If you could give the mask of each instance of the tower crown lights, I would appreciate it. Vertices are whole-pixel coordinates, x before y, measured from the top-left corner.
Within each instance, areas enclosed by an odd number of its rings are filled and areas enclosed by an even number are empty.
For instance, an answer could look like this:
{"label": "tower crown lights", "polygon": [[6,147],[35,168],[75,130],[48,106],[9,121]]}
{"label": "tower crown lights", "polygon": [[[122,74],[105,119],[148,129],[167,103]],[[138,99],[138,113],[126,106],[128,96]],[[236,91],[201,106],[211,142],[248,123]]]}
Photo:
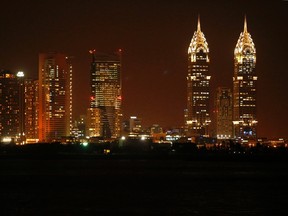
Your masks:
{"label": "tower crown lights", "polygon": [[200,16],[198,16],[198,18],[197,31],[195,31],[188,49],[188,54],[193,54],[200,51],[201,50],[203,50],[204,53],[209,53],[208,43],[207,42],[204,34],[201,30],[200,20]]}
{"label": "tower crown lights", "polygon": [[238,40],[234,51],[234,55],[237,59],[238,61],[242,61],[242,60],[241,56],[248,54],[253,55],[254,60],[256,60],[256,49],[251,36],[249,32],[247,30],[247,24],[246,17],[245,15],[244,22],[244,28],[243,32],[241,32]]}

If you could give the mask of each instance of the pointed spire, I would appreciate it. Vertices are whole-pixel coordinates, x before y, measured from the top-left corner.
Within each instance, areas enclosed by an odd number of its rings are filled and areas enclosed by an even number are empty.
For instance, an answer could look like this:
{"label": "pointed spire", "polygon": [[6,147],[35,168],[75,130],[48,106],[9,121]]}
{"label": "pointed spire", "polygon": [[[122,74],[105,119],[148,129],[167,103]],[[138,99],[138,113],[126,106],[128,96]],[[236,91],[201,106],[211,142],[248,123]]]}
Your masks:
{"label": "pointed spire", "polygon": [[198,18],[197,31],[201,32],[200,19],[200,15],[198,13]]}
{"label": "pointed spire", "polygon": [[241,55],[244,53],[242,53],[245,47],[249,47],[251,52],[252,53],[256,54],[256,50],[251,36],[247,29],[247,23],[246,14],[244,17],[244,27],[243,32],[241,32],[234,51],[235,56],[237,54]]}
{"label": "pointed spire", "polygon": [[198,18],[197,29],[194,33],[192,38],[191,41],[188,51],[188,53],[193,53],[195,54],[197,52],[198,48],[201,48],[202,51],[203,49],[205,53],[209,53],[208,43],[207,42],[204,34],[201,30],[200,20],[200,16],[198,13]]}
{"label": "pointed spire", "polygon": [[247,25],[246,14],[244,17],[244,31],[242,32],[247,33]]}

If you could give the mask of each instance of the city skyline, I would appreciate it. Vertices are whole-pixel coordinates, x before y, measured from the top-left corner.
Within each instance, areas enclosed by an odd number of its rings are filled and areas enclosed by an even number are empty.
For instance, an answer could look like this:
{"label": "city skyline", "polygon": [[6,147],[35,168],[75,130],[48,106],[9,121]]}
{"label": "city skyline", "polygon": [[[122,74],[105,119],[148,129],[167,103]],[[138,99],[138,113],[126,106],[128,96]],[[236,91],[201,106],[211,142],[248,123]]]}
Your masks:
{"label": "city skyline", "polygon": [[[113,51],[119,48],[123,49],[123,108],[125,120],[134,115],[141,117],[144,125],[151,125],[157,123],[164,127],[181,126],[184,121],[183,111],[186,105],[187,48],[197,24],[197,15],[201,14],[201,25],[208,42],[211,56],[212,94],[216,92],[218,86],[232,86],[233,68],[233,52],[240,33],[243,28],[243,16],[247,14],[248,26],[257,48],[258,98],[258,135],[270,137],[288,136],[285,124],[288,119],[286,112],[288,104],[285,94],[285,81],[287,77],[285,64],[287,44],[287,32],[286,28],[288,3],[282,1],[257,4],[256,2],[239,1],[216,3],[205,2],[201,3],[185,1],[181,3],[160,1],[156,3],[149,1],[145,3],[136,1],[112,2],[96,1],[72,2],[66,7],[65,1],[59,1],[54,9],[48,9],[48,3],[41,3],[31,1],[25,4],[21,2],[11,3],[1,3],[5,9],[0,25],[4,33],[0,37],[0,46],[2,50],[0,57],[0,67],[13,71],[23,70],[28,77],[37,79],[37,61],[38,53],[53,50],[64,52],[75,57],[73,61],[74,78],[79,82],[73,90],[74,101],[72,105],[75,109],[74,118],[84,113],[89,103],[89,78],[90,56],[88,52],[91,48],[101,51]],[[13,18],[6,13],[13,10]],[[79,11],[77,18],[72,15]],[[40,11],[37,13],[31,11]]]}

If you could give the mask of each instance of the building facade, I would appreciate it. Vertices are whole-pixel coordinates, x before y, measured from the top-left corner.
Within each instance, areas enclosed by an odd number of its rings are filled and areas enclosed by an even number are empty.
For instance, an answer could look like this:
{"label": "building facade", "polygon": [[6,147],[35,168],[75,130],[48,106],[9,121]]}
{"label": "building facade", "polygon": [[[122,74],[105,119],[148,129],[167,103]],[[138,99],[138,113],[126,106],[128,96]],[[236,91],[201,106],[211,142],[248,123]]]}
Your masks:
{"label": "building facade", "polygon": [[73,125],[72,136],[78,141],[84,140],[86,137],[86,115],[81,115],[74,121]]}
{"label": "building facade", "polygon": [[186,135],[190,136],[209,135],[210,115],[210,81],[211,77],[209,69],[210,60],[209,59],[209,51],[208,44],[200,26],[200,20],[198,17],[198,22],[197,31],[195,31],[188,49],[188,64],[187,87],[187,108],[185,111],[185,125]]}
{"label": "building facade", "polygon": [[38,84],[38,80],[25,79],[25,133],[26,141],[31,142],[36,142],[38,139],[38,96],[39,92],[38,89],[39,85]]}
{"label": "building facade", "polygon": [[90,84],[91,82],[90,106],[87,113],[87,132],[89,137],[100,137],[104,139],[111,139],[116,138],[120,136],[121,128],[121,103],[122,99],[121,92],[121,49],[116,53],[112,54],[96,53],[96,50],[91,50],[90,53],[92,57],[91,70],[91,75]]}
{"label": "building facade", "polygon": [[233,115],[234,135],[237,139],[239,137],[247,139],[255,139],[257,134],[256,131],[257,122],[256,109],[256,88],[257,76],[255,68],[256,64],[256,49],[250,34],[247,29],[246,17],[245,16],[244,25],[244,29],[241,33],[236,45],[234,52],[234,66],[233,89]]}
{"label": "building facade", "polygon": [[21,102],[20,93],[21,89],[19,79],[16,74],[11,72],[12,71],[4,70],[0,72],[0,132],[1,142],[6,142],[15,141],[15,143],[20,136],[20,126],[24,122],[20,121],[20,103],[23,105]]}
{"label": "building facade", "polygon": [[39,56],[39,113],[38,115],[39,141],[51,141],[60,140],[64,136],[69,136],[72,129],[72,68],[71,59],[64,54],[60,53],[40,53]]}
{"label": "building facade", "polygon": [[217,88],[216,99],[216,134],[218,139],[231,139],[233,136],[233,132],[232,117],[233,107],[232,92],[230,88],[224,87],[219,87]]}

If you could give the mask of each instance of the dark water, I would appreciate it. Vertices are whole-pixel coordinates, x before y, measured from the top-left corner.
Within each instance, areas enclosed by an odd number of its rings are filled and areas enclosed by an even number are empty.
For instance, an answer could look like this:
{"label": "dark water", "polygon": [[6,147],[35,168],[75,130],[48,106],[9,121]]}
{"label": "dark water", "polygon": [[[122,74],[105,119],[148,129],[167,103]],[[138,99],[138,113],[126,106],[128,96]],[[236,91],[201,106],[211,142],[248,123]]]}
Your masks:
{"label": "dark water", "polygon": [[218,161],[210,161],[200,160],[196,161],[176,159],[130,159],[120,158],[116,159],[72,158],[67,159],[56,158],[52,159],[46,158],[7,158],[0,158],[0,182],[1,186],[0,199],[0,215],[51,215],[55,216],[70,215],[183,215],[288,215],[288,164],[284,161]]}

